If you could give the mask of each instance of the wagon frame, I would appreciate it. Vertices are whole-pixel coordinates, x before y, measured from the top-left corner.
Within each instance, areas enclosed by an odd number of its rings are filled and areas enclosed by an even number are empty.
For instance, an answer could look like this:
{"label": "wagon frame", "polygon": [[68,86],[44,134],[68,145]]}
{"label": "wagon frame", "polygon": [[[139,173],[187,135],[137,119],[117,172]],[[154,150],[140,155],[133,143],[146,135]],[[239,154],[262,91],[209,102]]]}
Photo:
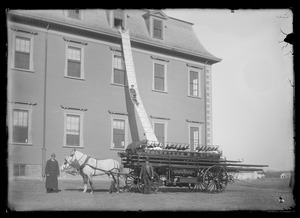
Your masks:
{"label": "wagon frame", "polygon": [[[216,146],[201,146],[197,147],[198,152],[192,151],[183,151],[174,149],[170,150],[165,148],[167,146],[161,146],[162,150],[154,150],[153,147],[149,148],[149,143],[144,144],[140,143],[139,147],[132,149],[127,149],[123,152],[119,152],[118,154],[122,161],[123,168],[127,168],[129,172],[125,176],[126,189],[129,191],[138,192],[142,192],[144,186],[143,181],[139,177],[140,171],[142,166],[145,162],[146,157],[150,157],[148,158],[154,169],[154,178],[152,182],[151,189],[153,193],[157,192],[160,186],[175,187],[188,187],[193,192],[200,192],[219,193],[225,190],[228,184],[234,182],[234,175],[242,171],[263,171],[262,167],[267,167],[267,165],[259,165],[241,164],[242,161],[226,160]],[[185,146],[177,146],[181,148]]]}

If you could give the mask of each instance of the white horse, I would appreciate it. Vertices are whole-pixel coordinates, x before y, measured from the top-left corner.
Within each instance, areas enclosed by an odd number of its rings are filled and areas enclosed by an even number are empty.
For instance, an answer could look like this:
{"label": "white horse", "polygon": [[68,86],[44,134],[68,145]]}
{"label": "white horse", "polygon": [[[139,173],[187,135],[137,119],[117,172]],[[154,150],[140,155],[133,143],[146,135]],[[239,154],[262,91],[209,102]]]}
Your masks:
{"label": "white horse", "polygon": [[[84,188],[83,192],[85,193],[87,190],[87,182],[89,182],[91,189],[91,193],[95,192],[94,191],[92,178],[93,176],[108,175],[108,177],[112,177],[113,181],[112,180],[109,192],[112,193],[115,188],[115,185],[117,185],[117,192],[119,192],[119,182],[120,170],[120,166],[119,162],[113,159],[98,160],[80,152],[75,149],[73,149],[70,155],[66,157],[64,162],[61,167],[61,171],[63,172],[65,171],[71,174],[78,173],[83,177],[84,184]],[[75,168],[77,171],[72,170]]]}

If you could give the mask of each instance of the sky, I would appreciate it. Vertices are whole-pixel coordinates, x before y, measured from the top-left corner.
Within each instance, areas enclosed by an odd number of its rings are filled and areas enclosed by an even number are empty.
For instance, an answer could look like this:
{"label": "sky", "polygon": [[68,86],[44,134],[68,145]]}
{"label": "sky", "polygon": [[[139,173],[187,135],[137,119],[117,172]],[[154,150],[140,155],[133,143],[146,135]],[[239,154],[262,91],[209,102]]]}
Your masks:
{"label": "sky", "polygon": [[194,23],[193,28],[199,40],[208,52],[223,60],[212,66],[212,102],[213,144],[218,146],[228,160],[242,160],[248,164],[265,164],[270,166],[265,170],[294,170],[293,111],[293,88],[289,80],[294,81],[293,66],[292,45],[281,42],[285,37],[284,33],[291,33],[293,29],[293,15],[291,11],[286,9],[260,10],[237,10],[233,11],[220,9],[167,9],[162,11],[168,16]]}

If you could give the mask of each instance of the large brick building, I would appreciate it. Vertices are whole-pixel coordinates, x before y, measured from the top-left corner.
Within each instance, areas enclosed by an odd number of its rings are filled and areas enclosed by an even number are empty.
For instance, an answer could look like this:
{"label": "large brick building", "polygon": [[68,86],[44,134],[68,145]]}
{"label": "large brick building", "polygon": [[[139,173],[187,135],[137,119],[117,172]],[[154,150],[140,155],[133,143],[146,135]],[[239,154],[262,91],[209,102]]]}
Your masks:
{"label": "large brick building", "polygon": [[7,106],[9,137],[8,143],[10,176],[32,176],[41,177],[45,162],[53,151],[60,162],[74,147],[96,158],[118,158],[117,152],[126,148],[129,143],[144,139],[144,132],[138,115],[130,99],[122,50],[120,33],[116,30],[117,25],[129,30],[134,65],[141,98],[157,138],[161,142],[175,142],[190,143],[190,149],[194,150],[197,145],[212,145],[211,83],[212,65],[221,60],[205,50],[194,32],[192,23],[169,17],[161,11],[153,10],[12,10],[7,12],[8,50],[8,101]]}

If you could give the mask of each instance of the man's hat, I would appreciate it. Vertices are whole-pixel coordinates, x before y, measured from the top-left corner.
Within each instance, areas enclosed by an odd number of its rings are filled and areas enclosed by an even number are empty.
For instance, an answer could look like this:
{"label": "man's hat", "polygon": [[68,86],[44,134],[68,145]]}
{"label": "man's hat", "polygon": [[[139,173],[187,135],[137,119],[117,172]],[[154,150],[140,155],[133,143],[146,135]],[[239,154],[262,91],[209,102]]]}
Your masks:
{"label": "man's hat", "polygon": [[51,157],[56,157],[55,153],[53,153],[52,152]]}

